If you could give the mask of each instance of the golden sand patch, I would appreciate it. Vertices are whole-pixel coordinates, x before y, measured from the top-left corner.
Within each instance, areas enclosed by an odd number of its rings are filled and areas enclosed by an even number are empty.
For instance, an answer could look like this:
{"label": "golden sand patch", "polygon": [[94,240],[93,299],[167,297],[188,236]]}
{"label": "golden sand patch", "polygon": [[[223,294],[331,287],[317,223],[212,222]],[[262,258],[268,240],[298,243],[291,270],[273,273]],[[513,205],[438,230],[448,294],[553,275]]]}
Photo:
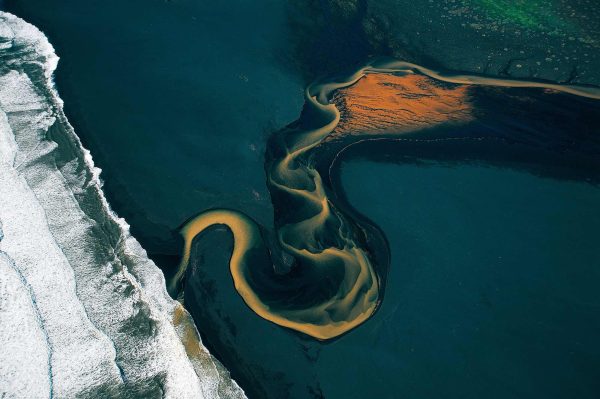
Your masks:
{"label": "golden sand patch", "polygon": [[400,76],[376,73],[366,75],[353,85],[339,90],[335,95],[333,100],[341,113],[341,119],[332,136],[351,134],[356,135],[410,132],[444,123],[464,123],[472,120],[472,106],[469,94],[469,85],[455,85],[443,83],[423,75],[411,74]]}

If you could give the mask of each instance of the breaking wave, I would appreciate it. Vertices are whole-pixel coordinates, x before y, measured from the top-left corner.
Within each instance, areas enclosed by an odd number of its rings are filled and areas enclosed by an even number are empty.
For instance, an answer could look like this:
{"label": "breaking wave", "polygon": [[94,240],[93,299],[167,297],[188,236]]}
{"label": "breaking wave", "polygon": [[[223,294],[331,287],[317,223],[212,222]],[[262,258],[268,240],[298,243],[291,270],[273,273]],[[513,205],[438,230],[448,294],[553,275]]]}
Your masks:
{"label": "breaking wave", "polygon": [[243,392],[202,344],[195,326],[188,313],[167,294],[163,275],[130,233],[128,224],[112,211],[102,191],[99,169],[95,167],[90,153],[84,149],[64,114],[62,102],[53,86],[52,75],[58,64],[58,58],[48,40],[37,28],[10,14],[0,12],[0,226],[0,340],[4,349],[0,353],[0,396],[16,397],[126,397],[131,395],[199,398],[244,397]]}

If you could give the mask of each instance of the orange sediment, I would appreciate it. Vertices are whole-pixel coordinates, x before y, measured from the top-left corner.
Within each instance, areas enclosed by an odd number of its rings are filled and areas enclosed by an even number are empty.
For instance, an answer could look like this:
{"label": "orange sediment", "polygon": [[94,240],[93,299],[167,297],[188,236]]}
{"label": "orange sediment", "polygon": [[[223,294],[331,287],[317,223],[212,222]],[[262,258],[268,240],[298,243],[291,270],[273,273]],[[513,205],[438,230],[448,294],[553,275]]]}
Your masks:
{"label": "orange sediment", "polygon": [[412,74],[401,76],[386,74],[368,74],[353,85],[339,90],[333,100],[342,113],[342,117],[333,135],[334,136],[350,134],[357,135],[389,133],[398,134],[444,123],[464,123],[473,119],[468,85],[454,85],[442,84],[427,76]]}
{"label": "orange sediment", "polygon": [[[535,87],[600,99],[600,90],[593,88],[460,75],[447,75],[412,64],[398,61],[371,63],[340,82],[331,82],[309,86],[305,93],[306,106],[321,116],[322,124],[316,128],[296,131],[278,152],[284,155],[268,164],[267,179],[271,192],[283,193],[307,204],[305,214],[294,215],[293,222],[278,226],[277,235],[281,248],[297,260],[297,267],[322,269],[334,264],[343,266],[344,273],[335,291],[319,303],[292,309],[265,303],[255,291],[247,277],[252,267],[247,256],[250,250],[263,244],[258,225],[250,218],[237,211],[221,209],[204,212],[189,221],[181,232],[185,241],[182,260],[178,272],[169,285],[171,292],[175,292],[184,276],[190,259],[193,238],[212,225],[226,225],[233,233],[234,247],[229,266],[235,288],[248,306],[261,317],[274,323],[309,335],[322,340],[335,338],[358,326],[374,314],[381,300],[380,294],[382,282],[377,274],[368,250],[352,238],[353,223],[330,202],[319,173],[306,155],[328,139],[349,136],[359,139],[374,134],[403,134],[444,124],[467,123],[473,119],[473,108],[469,92],[473,85],[513,87]],[[324,245],[321,237],[328,235],[332,244]]]}

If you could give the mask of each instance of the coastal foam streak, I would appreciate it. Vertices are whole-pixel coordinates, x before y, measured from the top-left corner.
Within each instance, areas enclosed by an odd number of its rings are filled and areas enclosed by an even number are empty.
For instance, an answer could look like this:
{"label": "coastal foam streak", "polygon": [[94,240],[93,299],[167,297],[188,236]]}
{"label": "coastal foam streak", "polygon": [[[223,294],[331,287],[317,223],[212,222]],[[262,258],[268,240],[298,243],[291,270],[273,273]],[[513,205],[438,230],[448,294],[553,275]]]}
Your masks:
{"label": "coastal foam streak", "polygon": [[129,232],[129,226],[110,209],[101,188],[100,173],[67,120],[51,78],[59,60],[47,39],[37,28],[10,14],[0,12],[0,340],[0,397],[154,397],[195,398],[244,397],[243,393],[224,368],[206,350],[188,313],[167,294],[163,275]]}

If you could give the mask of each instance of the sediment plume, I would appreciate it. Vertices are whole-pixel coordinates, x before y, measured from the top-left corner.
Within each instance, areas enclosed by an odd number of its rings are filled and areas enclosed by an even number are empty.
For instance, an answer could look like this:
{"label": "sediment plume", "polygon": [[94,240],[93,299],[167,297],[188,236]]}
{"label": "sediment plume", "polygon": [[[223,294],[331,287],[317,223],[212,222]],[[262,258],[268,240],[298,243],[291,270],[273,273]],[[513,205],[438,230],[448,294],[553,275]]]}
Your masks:
{"label": "sediment plume", "polygon": [[[274,266],[270,275],[255,272],[261,265],[253,263],[251,255],[265,246],[261,236],[261,229],[250,217],[234,210],[221,209],[207,211],[190,220],[182,231],[185,242],[183,259],[177,274],[171,282],[170,289],[176,293],[188,267],[193,239],[208,227],[215,225],[226,225],[233,233],[235,243],[230,268],[236,290],[251,309],[266,320],[322,340],[328,340],[341,336],[367,320],[374,314],[382,300],[388,266],[385,254],[381,254],[370,244],[365,221],[357,221],[335,201],[318,170],[326,170],[329,165],[318,165],[316,154],[326,150],[327,142],[336,141],[348,145],[375,135],[399,136],[441,126],[466,124],[474,119],[470,91],[474,86],[537,88],[596,99],[600,98],[599,88],[456,74],[446,74],[413,64],[394,60],[380,60],[372,62],[349,76],[313,84],[305,90],[305,106],[301,120],[276,133],[269,142],[266,159],[267,182],[275,211],[275,232],[278,248],[295,260],[287,274],[272,272],[283,268]],[[321,158],[331,163],[331,156]]]}

